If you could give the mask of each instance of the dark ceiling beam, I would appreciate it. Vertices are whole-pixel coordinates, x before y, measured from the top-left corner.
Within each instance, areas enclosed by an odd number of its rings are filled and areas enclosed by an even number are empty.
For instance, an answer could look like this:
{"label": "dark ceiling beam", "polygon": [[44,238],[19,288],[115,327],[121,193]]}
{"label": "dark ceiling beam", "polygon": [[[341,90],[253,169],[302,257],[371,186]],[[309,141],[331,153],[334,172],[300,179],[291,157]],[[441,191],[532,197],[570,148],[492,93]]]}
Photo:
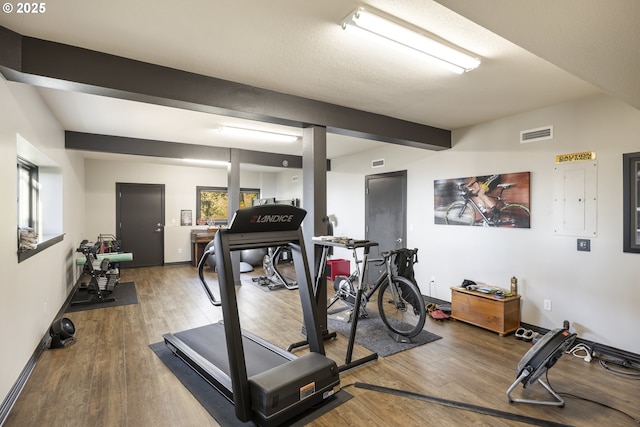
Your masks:
{"label": "dark ceiling beam", "polygon": [[[86,133],[70,131],[65,131],[65,149],[106,153],[136,155],[160,158],[179,159],[190,159],[209,160],[229,162],[231,157],[230,148],[217,147],[126,137]],[[244,164],[251,164],[263,166],[276,167],[302,168],[302,157],[293,155],[272,153],[267,153],[248,150],[238,150],[240,162]]]}
{"label": "dark ceiling beam", "polygon": [[0,72],[9,80],[41,86],[58,88],[155,104],[298,127],[317,125],[326,127],[329,132],[342,134],[413,147],[435,150],[451,148],[451,131],[296,96],[273,91],[108,54],[63,44],[24,36],[0,26]]}

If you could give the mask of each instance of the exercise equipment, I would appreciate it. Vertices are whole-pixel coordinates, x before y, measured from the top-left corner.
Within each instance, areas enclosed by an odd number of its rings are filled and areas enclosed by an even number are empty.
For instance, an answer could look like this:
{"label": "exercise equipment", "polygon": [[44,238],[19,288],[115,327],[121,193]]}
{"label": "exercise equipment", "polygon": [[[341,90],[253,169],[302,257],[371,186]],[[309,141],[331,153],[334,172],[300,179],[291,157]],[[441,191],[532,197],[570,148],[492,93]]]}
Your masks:
{"label": "exercise equipment", "polygon": [[240,258],[241,262],[245,262],[253,266],[258,266],[262,265],[263,261],[263,257],[266,255],[268,250],[265,248],[260,248],[256,249],[248,249],[240,251]]}
{"label": "exercise equipment", "polygon": [[103,242],[90,243],[86,240],[83,240],[77,250],[77,252],[83,252],[85,260],[83,273],[89,275],[90,279],[87,285],[80,285],[80,289],[86,289],[88,297],[82,300],[76,299],[71,302],[72,306],[112,302],[117,301],[111,295],[120,279],[119,269],[116,264],[113,264],[107,254],[102,254],[103,256],[99,259],[97,258],[98,252],[102,249]]}
{"label": "exercise equipment", "polygon": [[[112,264],[129,261],[133,261],[133,254],[129,253],[121,252],[120,242],[113,234],[99,234],[95,243],[90,243],[86,240],[82,241],[77,252],[85,252],[81,249],[91,248],[90,249],[96,261],[101,261],[107,257]],[[86,263],[86,257],[76,257],[76,266],[84,266]]]}
{"label": "exercise equipment", "polygon": [[[168,347],[223,395],[234,404],[236,417],[242,421],[252,420],[262,426],[278,425],[320,404],[339,390],[339,372],[336,363],[325,356],[303,237],[300,226],[306,214],[305,210],[285,205],[265,205],[237,210],[227,229],[218,231],[214,239],[214,247],[223,316],[223,322],[181,332],[164,334],[164,340]],[[298,282],[304,322],[310,352],[299,357],[241,329],[235,287],[231,252],[245,249],[286,246],[291,249]],[[217,300],[204,280],[200,281],[214,305]]]}
{"label": "exercise equipment", "polygon": [[[250,272],[254,270],[253,265],[249,263],[242,260],[241,257],[240,268],[240,273],[246,273]],[[216,262],[215,257],[212,256],[207,256],[205,259],[206,263],[213,271],[217,271]],[[214,255],[214,242],[212,239],[205,247],[204,251],[200,260],[202,260],[207,252],[210,252],[210,255]]]}
{"label": "exercise equipment", "polygon": [[[133,253],[97,253],[94,260],[101,261],[106,258],[112,263],[117,263],[122,262],[133,261]],[[76,260],[76,266],[84,266],[86,263],[86,257],[77,257]]]}
{"label": "exercise equipment", "polygon": [[292,281],[288,279],[278,270],[277,266],[281,258],[288,255],[289,253],[286,247],[281,246],[274,248],[268,248],[268,252],[263,258],[263,268],[266,275],[267,276],[258,278],[258,282],[267,286],[271,290],[279,289],[283,287],[290,290],[298,289],[298,285],[296,281]]}
{"label": "exercise equipment", "polygon": [[[515,402],[564,407],[564,399],[542,380],[541,376],[550,369],[575,341],[577,335],[565,329],[555,329],[547,333],[531,347],[519,362],[517,366],[517,378],[513,384],[507,389],[507,396],[509,403]],[[537,381],[556,399],[550,401],[516,398],[511,397],[511,393],[519,383],[523,383],[523,389]]]}

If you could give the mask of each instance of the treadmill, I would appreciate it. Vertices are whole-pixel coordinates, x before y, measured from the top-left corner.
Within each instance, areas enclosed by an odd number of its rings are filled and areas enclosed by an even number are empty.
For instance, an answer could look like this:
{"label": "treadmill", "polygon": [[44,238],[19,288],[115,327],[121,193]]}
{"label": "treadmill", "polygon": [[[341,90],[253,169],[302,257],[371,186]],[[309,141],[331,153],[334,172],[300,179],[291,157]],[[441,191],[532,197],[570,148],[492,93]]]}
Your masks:
{"label": "treadmill", "polygon": [[[281,424],[324,402],[340,389],[339,371],[335,362],[325,356],[324,347],[301,226],[307,211],[290,205],[260,205],[238,210],[227,228],[218,231],[213,239],[221,301],[217,302],[205,281],[201,281],[213,305],[222,305],[223,321],[210,325],[175,333],[163,335],[167,347],[199,374],[235,406],[236,417],[242,421],[253,421],[262,426],[272,426]],[[310,352],[299,357],[241,329],[236,295],[231,252],[240,250],[270,247],[285,246],[291,249],[298,283],[304,323]]]}

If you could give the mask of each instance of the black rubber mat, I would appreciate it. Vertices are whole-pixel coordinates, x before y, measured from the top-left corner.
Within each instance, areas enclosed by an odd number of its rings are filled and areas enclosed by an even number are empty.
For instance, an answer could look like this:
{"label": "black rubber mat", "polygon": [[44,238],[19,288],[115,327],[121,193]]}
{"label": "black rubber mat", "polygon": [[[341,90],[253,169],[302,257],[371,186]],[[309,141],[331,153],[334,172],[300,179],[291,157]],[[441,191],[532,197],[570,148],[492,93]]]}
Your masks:
{"label": "black rubber mat", "polygon": [[[224,397],[205,380],[178,357],[162,342],[149,345],[154,352],[171,371],[193,395],[219,424],[226,427],[245,426],[254,426],[254,422],[242,422],[236,418],[233,404]],[[307,425],[312,421],[352,398],[350,394],[342,390],[332,398],[327,400],[322,406],[315,408],[310,412],[292,420],[286,425],[295,427]]]}
{"label": "black rubber mat", "polygon": [[[389,334],[389,331],[379,316],[377,312],[369,312],[369,317],[358,320],[355,342],[361,345],[382,357],[384,357],[441,339],[439,335],[423,330],[419,334],[411,338],[411,343],[403,343],[395,341]],[[348,337],[349,336],[352,323],[339,319],[328,317],[328,328]]]}
{"label": "black rubber mat", "polygon": [[89,310],[103,308],[121,306],[125,305],[138,304],[138,298],[134,282],[127,282],[117,284],[113,292],[107,296],[115,298],[115,301],[109,302],[92,304],[72,305],[75,301],[82,301],[87,300],[91,296],[87,290],[81,288],[77,289],[72,299],[70,304],[64,312],[68,313]]}

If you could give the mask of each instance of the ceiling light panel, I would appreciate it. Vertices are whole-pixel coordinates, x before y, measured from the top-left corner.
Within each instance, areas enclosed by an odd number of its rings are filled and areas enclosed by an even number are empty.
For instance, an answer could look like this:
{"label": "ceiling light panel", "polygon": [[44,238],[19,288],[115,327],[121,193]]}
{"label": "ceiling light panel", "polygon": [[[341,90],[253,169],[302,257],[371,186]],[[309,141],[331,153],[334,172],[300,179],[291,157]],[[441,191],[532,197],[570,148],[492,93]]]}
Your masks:
{"label": "ceiling light panel", "polygon": [[431,38],[424,34],[414,31],[406,26],[359,7],[342,21],[342,29],[363,31],[376,36],[383,42],[392,42],[403,48],[424,54],[428,60],[444,68],[456,73],[461,74],[476,68],[481,64],[479,59],[459,50]]}
{"label": "ceiling light panel", "polygon": [[222,134],[232,136],[249,138],[274,142],[294,142],[298,140],[298,136],[294,135],[271,132],[249,129],[239,128],[235,127],[223,126],[218,130]]}
{"label": "ceiling light panel", "polygon": [[227,161],[212,160],[204,159],[199,159],[183,158],[182,160],[187,163],[198,164],[202,165],[215,166],[226,166],[230,163]]}

